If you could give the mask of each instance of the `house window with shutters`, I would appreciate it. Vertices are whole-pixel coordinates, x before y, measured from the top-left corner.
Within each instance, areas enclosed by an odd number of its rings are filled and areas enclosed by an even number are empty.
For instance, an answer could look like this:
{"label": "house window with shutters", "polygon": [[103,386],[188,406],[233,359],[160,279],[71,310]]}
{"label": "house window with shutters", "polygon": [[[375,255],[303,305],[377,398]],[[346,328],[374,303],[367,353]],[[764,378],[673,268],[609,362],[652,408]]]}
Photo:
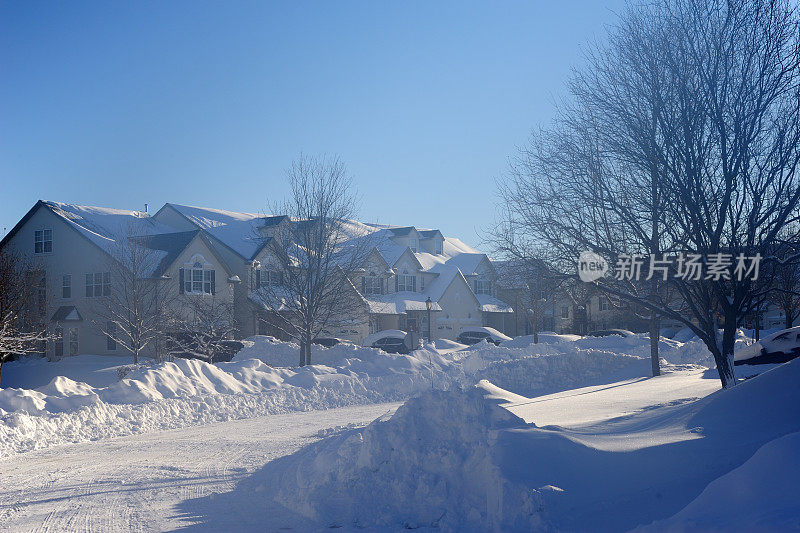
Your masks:
{"label": "house window with shutters", "polygon": [[403,291],[416,291],[416,278],[413,274],[409,274],[407,270],[404,270],[401,274],[396,275],[397,289],[398,292]]}
{"label": "house window with shutters", "polygon": [[180,292],[190,294],[215,294],[215,271],[212,265],[206,261],[202,256],[198,254],[193,257],[191,262],[184,265],[184,268],[180,269]]}

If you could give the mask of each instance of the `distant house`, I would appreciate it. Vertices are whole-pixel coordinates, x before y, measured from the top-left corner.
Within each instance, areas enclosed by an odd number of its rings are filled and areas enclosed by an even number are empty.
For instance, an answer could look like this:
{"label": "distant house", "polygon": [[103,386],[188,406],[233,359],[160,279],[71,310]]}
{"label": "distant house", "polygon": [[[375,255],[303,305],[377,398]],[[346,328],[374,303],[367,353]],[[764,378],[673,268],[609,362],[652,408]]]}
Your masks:
{"label": "distant house", "polygon": [[[116,286],[107,266],[120,239],[133,238],[140,245],[159,255],[158,267],[148,274],[153,283],[169,284],[183,297],[216,298],[232,306],[237,335],[242,338],[259,333],[281,336],[281,332],[270,327],[269,310],[263,303],[265,286],[282,284],[282,273],[267,244],[273,239],[290,239],[292,221],[286,216],[268,216],[167,203],[152,215],[142,212],[39,201],[0,242],[0,249],[14,249],[36,262],[44,273],[42,284],[48,322],[62,337],[49,348],[52,356],[89,353],[94,354],[125,355],[104,333],[93,313],[93,301],[106,295]],[[347,274],[364,306],[352,316],[336,317],[325,334],[359,342],[370,333],[385,329],[414,330],[427,337],[455,339],[463,326],[487,325],[514,335],[513,307],[499,297],[498,273],[489,258],[455,238],[443,236],[440,230],[360,224],[368,233],[353,239],[369,239],[370,252],[362,266]],[[426,300],[431,299],[431,333],[428,329]]]}

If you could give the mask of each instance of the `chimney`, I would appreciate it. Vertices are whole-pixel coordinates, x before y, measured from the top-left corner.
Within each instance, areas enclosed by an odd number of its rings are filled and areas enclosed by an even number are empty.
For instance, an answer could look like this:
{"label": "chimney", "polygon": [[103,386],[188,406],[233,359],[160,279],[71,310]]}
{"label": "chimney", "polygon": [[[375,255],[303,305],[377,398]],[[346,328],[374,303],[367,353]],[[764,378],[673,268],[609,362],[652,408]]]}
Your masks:
{"label": "chimney", "polygon": [[144,206],[144,212],[147,214],[149,214],[148,207],[148,203],[145,203]]}

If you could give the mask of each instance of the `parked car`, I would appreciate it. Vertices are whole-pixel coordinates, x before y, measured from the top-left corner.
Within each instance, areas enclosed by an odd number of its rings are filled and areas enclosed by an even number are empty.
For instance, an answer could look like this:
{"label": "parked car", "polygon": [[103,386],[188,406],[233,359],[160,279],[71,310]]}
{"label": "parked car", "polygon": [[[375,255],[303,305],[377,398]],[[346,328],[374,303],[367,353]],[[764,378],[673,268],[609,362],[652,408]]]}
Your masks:
{"label": "parked car", "polygon": [[800,326],[778,331],[752,344],[737,350],[734,354],[734,365],[772,364],[785,362],[800,356]]}
{"label": "parked car", "polygon": [[636,334],[628,330],[620,329],[607,329],[605,330],[600,330],[594,331],[587,333],[587,336],[595,337],[599,337],[610,336],[615,335],[623,337],[630,337]]}
{"label": "parked car", "polygon": [[457,338],[457,342],[468,345],[476,344],[484,340],[491,342],[498,346],[501,342],[510,340],[512,338],[490,327],[463,327]]}
{"label": "parked car", "polygon": [[351,344],[349,340],[332,337],[318,337],[312,341],[312,344],[316,344],[324,347],[329,348],[336,345],[344,343],[345,344]]}
{"label": "parked car", "polygon": [[384,330],[367,336],[362,344],[366,346],[380,349],[384,352],[406,354],[421,347],[421,343],[419,337],[416,333],[399,330]]}

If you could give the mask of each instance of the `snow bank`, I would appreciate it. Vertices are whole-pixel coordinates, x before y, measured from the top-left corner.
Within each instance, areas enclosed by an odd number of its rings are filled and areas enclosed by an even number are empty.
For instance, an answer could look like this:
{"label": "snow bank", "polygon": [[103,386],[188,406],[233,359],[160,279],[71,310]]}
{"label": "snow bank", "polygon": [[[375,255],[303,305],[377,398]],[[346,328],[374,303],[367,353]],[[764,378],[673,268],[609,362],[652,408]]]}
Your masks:
{"label": "snow bank", "polygon": [[707,530],[707,526],[746,531],[797,526],[798,506],[796,499],[800,421],[800,360],[792,361],[725,391],[718,391],[703,399],[662,406],[586,429],[530,426],[498,405],[522,399],[483,381],[471,389],[430,392],[406,402],[392,417],[331,437],[267,465],[251,479],[266,496],[297,513],[329,527],[396,528],[436,527],[444,531],[587,531],[624,531],[671,515],[673,519],[651,525],[655,530]]}
{"label": "snow bank", "polygon": [[[269,336],[257,335],[244,340],[245,347],[234,356],[233,361],[244,361],[250,359],[257,359],[269,365],[277,367],[297,367],[299,362],[299,345],[292,342],[283,342]],[[341,362],[349,358],[371,359],[383,354],[380,350],[347,343],[342,343],[328,348],[318,345],[312,345],[312,363],[329,365]]]}
{"label": "snow bank", "polygon": [[527,426],[523,421],[497,405],[502,401],[479,386],[463,391],[444,392],[432,391],[408,401],[388,420],[377,420],[365,428],[349,431],[312,445],[285,459],[272,461],[258,475],[265,479],[258,489],[270,491],[273,497],[283,505],[313,520],[333,527],[352,526],[363,528],[386,526],[400,528],[436,527],[444,531],[479,530],[530,530],[539,526],[537,493],[504,478],[494,461],[492,450],[497,430]]}
{"label": "snow bank", "polygon": [[[69,442],[146,430],[155,427],[178,427],[186,424],[185,420],[212,420],[228,417],[226,413],[197,417],[189,406],[203,405],[195,399],[221,397],[211,402],[220,409],[231,409],[238,416],[255,416],[264,410],[238,408],[250,401],[238,397],[247,395],[274,396],[279,406],[285,397],[308,397],[308,404],[321,408],[373,401],[398,401],[432,388],[440,390],[471,385],[484,376],[513,393],[532,395],[609,382],[624,377],[648,375],[650,362],[641,353],[649,354],[647,338],[561,340],[557,342],[506,348],[483,342],[463,350],[455,343],[440,342],[406,355],[386,354],[378,350],[347,344],[326,348],[314,346],[315,365],[294,368],[298,346],[262,336],[250,339],[243,350],[227,363],[210,364],[199,360],[180,360],[144,366],[118,365],[118,359],[82,356],[49,363],[40,361],[20,362],[15,371],[20,379],[26,372],[48,375],[62,371],[66,375],[54,377],[37,389],[17,388],[0,389],[0,437],[4,437],[0,455],[39,447],[55,442]],[[102,413],[117,413],[116,406],[142,406],[143,412],[151,409],[164,419],[148,423],[118,423]],[[664,343],[664,356],[675,360],[702,359],[704,353],[688,343]],[[163,411],[147,405],[176,399],[182,407]],[[99,385],[80,379],[108,378],[112,372],[116,377]],[[84,413],[95,412],[97,428],[87,428],[91,421]],[[19,432],[21,426],[37,428],[33,433]],[[298,400],[291,408],[302,408],[303,402]]]}

